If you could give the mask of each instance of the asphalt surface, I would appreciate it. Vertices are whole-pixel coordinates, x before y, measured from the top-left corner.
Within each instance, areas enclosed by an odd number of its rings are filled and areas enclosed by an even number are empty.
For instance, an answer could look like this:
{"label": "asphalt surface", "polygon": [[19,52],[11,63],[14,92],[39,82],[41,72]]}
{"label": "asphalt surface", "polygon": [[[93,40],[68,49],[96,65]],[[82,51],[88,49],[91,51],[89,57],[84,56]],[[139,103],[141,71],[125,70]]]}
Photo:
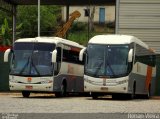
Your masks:
{"label": "asphalt surface", "polygon": [[[22,117],[26,119],[29,118],[37,119],[39,118],[43,118],[47,119],[52,118],[64,119],[62,118],[69,119],[77,118],[82,119],[80,118],[94,119],[105,118],[103,119],[110,118],[134,118],[142,117],[147,118],[160,118],[160,99],[159,97],[155,97],[151,99],[144,99],[122,100],[114,100],[109,96],[101,98],[94,100],[90,97],[83,97],[73,96],[62,98],[57,98],[52,94],[33,94],[28,98],[23,98],[21,94],[17,93],[0,93],[0,111],[1,115],[0,118],[6,119],[7,116],[15,117],[15,119],[21,119]],[[145,115],[147,114],[153,114],[151,115]]]}

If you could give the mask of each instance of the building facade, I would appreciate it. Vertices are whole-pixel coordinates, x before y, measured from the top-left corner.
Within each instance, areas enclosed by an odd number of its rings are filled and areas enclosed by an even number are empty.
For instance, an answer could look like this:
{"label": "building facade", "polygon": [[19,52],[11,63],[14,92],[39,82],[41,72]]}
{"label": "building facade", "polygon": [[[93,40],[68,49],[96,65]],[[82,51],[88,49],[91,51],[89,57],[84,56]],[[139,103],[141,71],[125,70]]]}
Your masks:
{"label": "building facade", "polygon": [[[115,6],[72,6],[70,7],[69,8],[69,14],[77,10],[78,11],[82,14],[81,15],[78,19],[78,22],[88,22],[88,18],[87,14],[88,14],[87,12],[89,11],[91,17],[91,14],[94,14],[93,21],[94,22],[100,23],[104,23],[113,22],[115,19]],[[62,20],[65,21],[66,21],[66,7],[62,7]]]}

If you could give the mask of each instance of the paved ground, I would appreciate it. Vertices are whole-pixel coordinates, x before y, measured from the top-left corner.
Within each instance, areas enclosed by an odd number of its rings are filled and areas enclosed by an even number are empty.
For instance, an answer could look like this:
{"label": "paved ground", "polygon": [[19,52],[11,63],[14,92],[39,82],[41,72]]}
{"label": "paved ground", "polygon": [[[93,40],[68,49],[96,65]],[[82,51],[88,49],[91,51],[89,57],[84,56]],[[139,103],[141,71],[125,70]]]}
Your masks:
{"label": "paved ground", "polygon": [[1,93],[0,96],[0,113],[160,113],[160,98],[156,97],[153,99],[148,99],[150,100],[144,99],[124,100],[113,100],[113,99],[109,97],[101,98],[97,100],[92,100],[92,98],[90,97],[73,97],[59,98],[55,98],[53,94],[31,94],[31,98],[24,98],[18,93]]}
{"label": "paved ground", "polygon": [[8,112],[21,113],[132,113],[160,113],[160,99],[158,98],[148,100],[146,99],[123,100],[114,100],[110,98],[107,97],[98,99],[99,100],[94,100],[93,101],[91,97],[73,97],[59,98],[55,98],[53,94],[32,94],[30,98],[22,98],[21,94],[16,93],[14,94],[0,94],[0,112],[4,113]]}

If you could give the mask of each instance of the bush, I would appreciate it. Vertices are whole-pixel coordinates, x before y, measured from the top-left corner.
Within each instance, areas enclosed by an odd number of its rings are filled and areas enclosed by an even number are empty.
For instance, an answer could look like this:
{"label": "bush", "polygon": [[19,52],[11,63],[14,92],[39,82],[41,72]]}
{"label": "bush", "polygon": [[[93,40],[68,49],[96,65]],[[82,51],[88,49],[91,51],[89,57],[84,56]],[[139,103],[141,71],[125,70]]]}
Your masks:
{"label": "bush", "polygon": [[70,30],[72,32],[79,31],[83,31],[87,28],[86,25],[87,27],[86,23],[78,22],[80,23],[73,23]]}

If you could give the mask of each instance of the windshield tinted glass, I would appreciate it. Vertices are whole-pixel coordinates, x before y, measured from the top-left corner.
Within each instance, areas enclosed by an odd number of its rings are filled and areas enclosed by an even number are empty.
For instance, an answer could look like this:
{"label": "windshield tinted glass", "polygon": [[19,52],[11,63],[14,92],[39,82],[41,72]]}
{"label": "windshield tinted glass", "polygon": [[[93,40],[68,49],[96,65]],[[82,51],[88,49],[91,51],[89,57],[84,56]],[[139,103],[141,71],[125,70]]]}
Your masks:
{"label": "windshield tinted glass", "polygon": [[90,44],[89,46],[88,44],[87,53],[85,69],[85,74],[92,76],[98,77],[103,76],[114,77],[118,77],[123,76],[127,74],[128,64],[128,56],[129,46],[127,45],[96,45]]}
{"label": "windshield tinted glass", "polygon": [[13,49],[14,52],[13,55],[11,66],[11,72],[9,72],[13,75],[33,76],[43,76],[52,75],[53,69],[53,67],[51,63],[51,54],[54,49],[55,49],[55,45],[54,44],[44,43],[15,43]]}

